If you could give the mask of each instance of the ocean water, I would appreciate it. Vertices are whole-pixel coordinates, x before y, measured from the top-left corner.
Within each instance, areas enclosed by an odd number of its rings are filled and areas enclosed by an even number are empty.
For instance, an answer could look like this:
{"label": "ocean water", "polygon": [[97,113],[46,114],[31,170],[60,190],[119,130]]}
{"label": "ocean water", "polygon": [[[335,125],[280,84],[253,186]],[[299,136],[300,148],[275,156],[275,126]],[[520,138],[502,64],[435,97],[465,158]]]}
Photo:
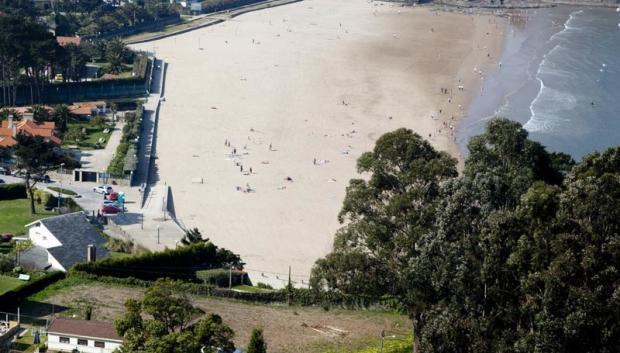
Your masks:
{"label": "ocean water", "polygon": [[500,64],[487,77],[481,94],[474,98],[467,115],[458,125],[457,142],[466,155],[466,144],[470,137],[483,132],[485,123],[491,116],[500,116],[521,122],[529,132],[531,138],[542,143],[550,150],[568,153],[578,160],[586,154],[620,144],[620,13],[613,9],[600,9],[560,7],[527,11],[527,22],[511,23],[507,28],[505,45]]}

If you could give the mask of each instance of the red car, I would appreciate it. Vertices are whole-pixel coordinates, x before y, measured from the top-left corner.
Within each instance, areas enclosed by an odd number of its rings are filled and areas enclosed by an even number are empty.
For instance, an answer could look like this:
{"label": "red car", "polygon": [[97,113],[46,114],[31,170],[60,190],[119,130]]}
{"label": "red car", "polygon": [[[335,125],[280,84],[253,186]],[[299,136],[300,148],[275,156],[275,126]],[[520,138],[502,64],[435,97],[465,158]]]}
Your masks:
{"label": "red car", "polygon": [[115,206],[109,205],[103,205],[101,209],[101,213],[106,214],[113,214],[113,215],[117,214],[121,212],[121,210]]}

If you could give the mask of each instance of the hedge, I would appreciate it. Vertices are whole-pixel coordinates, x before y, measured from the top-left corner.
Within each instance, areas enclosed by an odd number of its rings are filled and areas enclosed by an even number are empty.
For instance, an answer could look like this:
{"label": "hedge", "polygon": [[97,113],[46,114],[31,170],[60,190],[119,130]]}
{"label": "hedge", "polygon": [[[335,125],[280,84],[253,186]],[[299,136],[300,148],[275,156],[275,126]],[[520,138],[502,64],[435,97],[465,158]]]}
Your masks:
{"label": "hedge", "polygon": [[119,258],[108,258],[98,262],[75,264],[74,270],[100,276],[108,276],[124,278],[131,277],[151,281],[161,278],[181,279],[197,282],[196,271],[207,269],[220,268],[226,265],[242,265],[239,256],[225,249],[219,248],[208,241],[208,243],[199,243],[180,247],[176,249],[167,249],[161,252],[149,253]]}
{"label": "hedge", "polygon": [[135,146],[138,152],[136,138],[140,136],[141,126],[144,111],[144,107],[140,104],[137,108],[135,113],[131,114],[129,113],[125,115],[126,124],[123,126],[121,141],[117,148],[113,158],[108,167],[108,173],[114,177],[123,177],[125,173],[124,166],[128,151],[131,146]]}
{"label": "hedge", "polygon": [[26,188],[25,184],[9,184],[0,186],[0,200],[11,200],[27,198]]}
{"label": "hedge", "polygon": [[13,305],[18,302],[35,293],[40,291],[51,284],[64,278],[66,273],[59,271],[50,272],[39,278],[30,281],[21,286],[6,292],[0,296],[0,304],[4,304]]}
{"label": "hedge", "polygon": [[212,285],[219,287],[228,287],[230,283],[230,280],[232,280],[232,285],[234,286],[246,284],[251,284],[249,277],[247,273],[242,271],[236,270],[231,271],[225,268],[215,269],[196,271],[196,277],[204,283]]}
{"label": "hedge", "polygon": [[[293,288],[290,292],[286,289],[276,290],[269,292],[243,292],[225,288],[218,288],[210,284],[190,283],[183,281],[178,281],[182,289],[192,295],[199,295],[232,299],[257,303],[267,304],[276,303],[303,306],[321,306],[325,308],[336,307],[350,309],[360,309],[379,308],[403,311],[401,307],[393,298],[373,298],[349,295],[334,291],[318,291],[310,289]],[[134,287],[149,287],[153,282],[131,276],[123,278],[108,276],[100,276],[80,271],[74,267],[70,272],[70,276],[76,276],[90,280],[113,285],[120,285]]]}

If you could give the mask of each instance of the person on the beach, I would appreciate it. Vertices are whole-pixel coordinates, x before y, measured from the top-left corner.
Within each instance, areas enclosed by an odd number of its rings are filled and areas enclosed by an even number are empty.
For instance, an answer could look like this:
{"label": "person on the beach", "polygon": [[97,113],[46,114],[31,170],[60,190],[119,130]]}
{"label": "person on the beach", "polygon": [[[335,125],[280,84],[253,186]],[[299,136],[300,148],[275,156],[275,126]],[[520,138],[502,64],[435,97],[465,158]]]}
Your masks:
{"label": "person on the beach", "polygon": [[316,158],[314,158],[313,163],[315,166],[316,164]]}

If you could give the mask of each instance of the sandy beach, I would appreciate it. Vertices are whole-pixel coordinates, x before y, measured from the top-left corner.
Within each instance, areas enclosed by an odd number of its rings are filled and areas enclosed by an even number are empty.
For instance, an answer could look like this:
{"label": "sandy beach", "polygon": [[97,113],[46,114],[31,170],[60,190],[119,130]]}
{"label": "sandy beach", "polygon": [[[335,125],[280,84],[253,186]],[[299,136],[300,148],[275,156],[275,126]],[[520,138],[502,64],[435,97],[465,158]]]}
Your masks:
{"label": "sandy beach", "polygon": [[171,186],[177,216],[188,227],[197,227],[214,242],[241,255],[254,282],[284,283],[290,265],[297,285],[306,284],[313,262],[330,251],[334,232],[339,228],[337,218],[349,179],[356,177],[355,161],[364,152],[371,149],[381,133],[407,126],[430,140],[434,146],[458,156],[453,130],[472,96],[481,94],[480,83],[488,71],[496,67],[502,44],[504,23],[497,17],[434,12],[429,8],[402,7],[362,0],[307,0],[298,3],[246,14],[227,22],[158,41],[135,45],[139,49],[153,51],[168,64],[164,101],[161,106],[157,139],[157,162],[158,182]]}

